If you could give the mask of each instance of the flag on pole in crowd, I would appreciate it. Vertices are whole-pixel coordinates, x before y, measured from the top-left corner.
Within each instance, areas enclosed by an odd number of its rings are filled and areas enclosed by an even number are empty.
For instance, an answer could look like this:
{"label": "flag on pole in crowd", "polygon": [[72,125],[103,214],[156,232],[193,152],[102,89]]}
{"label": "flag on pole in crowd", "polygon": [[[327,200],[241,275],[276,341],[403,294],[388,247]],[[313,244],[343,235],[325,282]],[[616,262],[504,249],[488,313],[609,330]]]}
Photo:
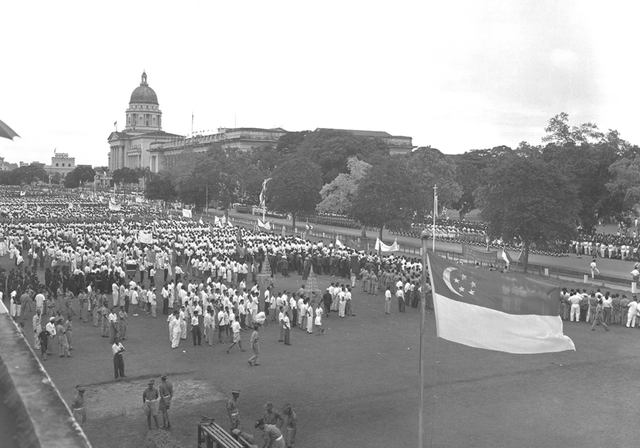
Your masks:
{"label": "flag on pole in crowd", "polygon": [[337,248],[341,248],[341,249],[345,247],[343,243],[336,237],[335,240],[335,244]]}
{"label": "flag on pole in crowd", "polygon": [[220,224],[221,226],[225,226],[227,222],[227,218],[224,214],[220,219]]}
{"label": "flag on pole in crowd", "polygon": [[192,211],[189,209],[183,209],[182,212],[182,216],[186,218],[192,218]]}
{"label": "flag on pole in crowd", "polygon": [[36,212],[40,212],[42,209],[40,205],[36,205]]}
{"label": "flag on pole in crowd", "polygon": [[428,264],[432,286],[438,337],[468,346],[517,354],[532,354],[576,350],[573,341],[563,334],[563,323],[559,315],[558,288],[517,274],[510,274],[493,271],[468,268],[448,261],[429,251]]}
{"label": "flag on pole in crowd", "polygon": [[264,209],[266,206],[266,199],[265,195],[266,191],[266,187],[267,183],[272,179],[268,178],[263,181],[262,188],[259,198],[260,202],[260,207]]}
{"label": "flag on pole in crowd", "polygon": [[309,231],[313,229],[313,226],[311,225],[307,222],[305,225],[307,231]]}
{"label": "flag on pole in crowd", "polygon": [[439,214],[438,211],[438,198],[437,194],[434,194],[434,214],[436,218],[437,218]]}
{"label": "flag on pole in crowd", "polygon": [[268,221],[264,223],[258,218],[257,223],[259,229],[262,229],[270,231],[271,230],[271,226],[269,222]]}
{"label": "flag on pole in crowd", "polygon": [[215,216],[214,219],[214,225],[217,227],[221,227],[221,221],[219,217],[217,216]]}
{"label": "flag on pole in crowd", "polygon": [[382,242],[378,237],[375,244],[375,249],[376,251],[380,250],[382,252],[392,252],[399,251],[399,246],[397,240],[397,238],[395,239],[393,244],[391,245],[387,245]]}
{"label": "flag on pole in crowd", "polygon": [[112,201],[110,201],[109,204],[109,210],[112,211],[121,211],[121,205],[116,203]]}
{"label": "flag on pole in crowd", "polygon": [[234,226],[231,221],[230,219],[228,220],[227,221],[227,227],[230,228],[234,228]]}
{"label": "flag on pole in crowd", "polygon": [[204,223],[201,217],[199,220],[199,224],[201,227]]}

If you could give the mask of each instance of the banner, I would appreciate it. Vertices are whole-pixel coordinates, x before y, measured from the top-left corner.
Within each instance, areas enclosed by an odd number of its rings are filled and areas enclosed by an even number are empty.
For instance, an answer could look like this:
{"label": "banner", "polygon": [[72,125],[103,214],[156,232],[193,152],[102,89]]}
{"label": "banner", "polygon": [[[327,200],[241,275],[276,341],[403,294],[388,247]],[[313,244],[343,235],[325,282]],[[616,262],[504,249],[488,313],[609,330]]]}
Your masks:
{"label": "banner", "polygon": [[390,252],[399,251],[399,246],[396,238],[391,246],[384,244],[378,237],[376,240],[375,249],[376,251],[380,250],[382,252]]}
{"label": "banner", "polygon": [[263,223],[259,218],[257,221],[258,228],[270,231],[271,230],[271,226],[269,222]]}
{"label": "banner", "polygon": [[343,243],[336,237],[335,241],[335,245],[337,248],[341,248],[341,249],[345,247]]}
{"label": "banner", "polygon": [[110,201],[109,204],[109,210],[112,211],[121,211],[121,205]]}
{"label": "banner", "polygon": [[266,206],[266,200],[265,195],[267,182],[271,180],[271,178],[268,178],[263,181],[262,188],[259,198],[260,202],[260,207],[264,209]]}
{"label": "banner", "polygon": [[217,216],[215,216],[214,219],[214,225],[217,227],[221,227],[222,225],[220,218]]}
{"label": "banner", "polygon": [[142,231],[139,231],[138,239],[140,243],[149,244],[153,244],[152,234],[150,232],[146,232],[141,230]]}
{"label": "banner", "polygon": [[472,260],[480,262],[485,262],[495,264],[497,263],[497,251],[486,251],[473,247],[463,244],[462,247],[462,257]]}
{"label": "banner", "polygon": [[186,218],[192,218],[192,211],[189,209],[183,209],[182,212],[182,216]]}

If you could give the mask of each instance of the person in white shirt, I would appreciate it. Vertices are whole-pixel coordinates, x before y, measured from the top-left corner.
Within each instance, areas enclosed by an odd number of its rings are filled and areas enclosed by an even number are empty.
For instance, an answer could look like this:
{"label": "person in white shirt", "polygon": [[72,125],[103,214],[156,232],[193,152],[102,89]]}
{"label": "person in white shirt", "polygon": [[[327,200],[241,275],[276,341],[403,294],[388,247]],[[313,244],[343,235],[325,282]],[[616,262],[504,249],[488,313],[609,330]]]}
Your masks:
{"label": "person in white shirt", "polygon": [[199,313],[198,309],[193,311],[193,316],[191,319],[191,324],[192,328],[191,328],[193,340],[193,346],[201,345],[201,340],[202,336],[199,324]]}
{"label": "person in white shirt", "polygon": [[575,322],[579,322],[580,318],[580,307],[581,295],[575,291],[571,291],[574,293],[569,297],[569,301],[571,305],[570,316],[570,321],[573,322],[575,318]]}
{"label": "person in white shirt", "polygon": [[636,326],[636,318],[638,306],[637,297],[636,295],[633,295],[632,300],[629,304],[628,307],[628,312],[626,328],[635,328]]}
{"label": "person in white shirt", "polygon": [[239,320],[241,316],[237,316],[231,326],[233,334],[233,341],[230,347],[226,351],[227,354],[229,354],[231,349],[237,344],[240,348],[241,352],[245,352],[242,346],[240,332],[241,326]]}
{"label": "person in white shirt", "polygon": [[597,267],[596,261],[595,257],[590,264],[591,275],[592,279],[594,278],[596,273],[599,275],[600,273]]}

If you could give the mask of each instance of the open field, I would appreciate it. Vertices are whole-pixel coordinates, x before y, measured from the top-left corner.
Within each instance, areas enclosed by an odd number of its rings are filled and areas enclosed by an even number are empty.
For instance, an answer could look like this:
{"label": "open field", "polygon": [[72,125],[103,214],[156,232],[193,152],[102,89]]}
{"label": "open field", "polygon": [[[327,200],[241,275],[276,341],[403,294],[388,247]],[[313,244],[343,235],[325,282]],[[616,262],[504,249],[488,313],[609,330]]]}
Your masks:
{"label": "open field", "polygon": [[[75,322],[73,359],[51,357],[43,363],[66,399],[71,401],[76,383],[87,385],[87,434],[95,447],[139,447],[148,432],[140,398],[148,380],[167,372],[175,387],[175,400],[171,410],[173,439],[183,447],[196,445],[196,423],[202,414],[214,417],[224,427],[229,426],[224,403],[233,387],[243,390],[239,402],[242,428],[254,433],[253,424],[262,414],[265,401],[273,401],[278,408],[290,401],[299,418],[298,447],[328,447],[417,446],[419,317],[419,311],[408,307],[406,312],[384,316],[382,295],[372,297],[356,288],[354,298],[356,317],[340,319],[333,314],[325,323],[326,335],[317,337],[292,328],[292,347],[278,343],[278,327],[271,322],[261,331],[261,366],[251,367],[246,363],[250,352],[225,354],[222,345],[194,347],[189,337],[177,350],[170,350],[167,324],[161,315],[155,320],[146,315],[131,318],[125,347],[126,381],[114,382],[110,345],[90,323]],[[636,441],[637,402],[632,381],[640,363],[640,353],[636,348],[640,332],[616,326],[609,332],[592,332],[586,323],[566,323],[564,332],[575,341],[577,352],[522,356],[473,349],[435,338],[434,314],[428,313],[425,351],[426,385],[425,428],[427,446],[438,447],[572,447],[597,446],[628,447]],[[302,279],[295,274],[287,280],[277,275],[276,290],[296,290]],[[321,275],[317,278],[322,289],[335,279]],[[27,335],[32,329],[28,318]]]}

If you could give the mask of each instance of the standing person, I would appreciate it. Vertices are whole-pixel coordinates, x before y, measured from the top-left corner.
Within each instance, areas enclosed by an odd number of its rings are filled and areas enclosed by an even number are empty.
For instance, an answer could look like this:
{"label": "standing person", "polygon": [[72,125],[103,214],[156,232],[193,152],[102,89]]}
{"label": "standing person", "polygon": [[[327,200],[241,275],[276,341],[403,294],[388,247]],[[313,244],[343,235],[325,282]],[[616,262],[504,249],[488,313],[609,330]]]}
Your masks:
{"label": "standing person", "polygon": [[34,336],[34,349],[36,350],[40,349],[40,342],[39,335],[42,330],[41,317],[42,312],[40,308],[37,308],[32,320]]}
{"label": "standing person", "polygon": [[593,280],[593,277],[594,279],[596,272],[599,276],[600,272],[597,267],[596,260],[594,257],[592,261],[590,264],[591,276]]}
{"label": "standing person", "polygon": [[108,320],[109,312],[106,306],[106,301],[101,300],[102,304],[101,308],[100,309],[101,329],[102,337],[107,338],[109,337],[109,322]]}
{"label": "standing person", "polygon": [[128,323],[128,316],[126,311],[124,305],[120,305],[120,310],[118,314],[118,325],[119,323],[118,332],[119,338],[122,340],[126,340],[126,334]]}
{"label": "standing person", "polygon": [[324,328],[322,327],[322,323],[323,309],[321,303],[318,303],[318,305],[316,309],[315,320],[315,326],[320,330],[318,334],[319,335],[324,334]]}
{"label": "standing person", "polygon": [[69,350],[74,350],[73,345],[73,334],[72,317],[73,316],[69,315],[66,320],[64,324],[67,340],[69,346]]}
{"label": "standing person", "polygon": [[171,348],[178,348],[180,340],[181,334],[181,330],[179,312],[175,310],[172,315],[168,317],[169,321],[169,327],[171,343]]}
{"label": "standing person", "polygon": [[47,353],[50,333],[47,329],[43,329],[38,335],[39,344],[42,356],[43,356],[43,360],[47,360]]}
{"label": "standing person", "polygon": [[[278,410],[274,409],[272,402],[268,401],[265,405],[265,413],[263,417],[265,424],[274,425],[281,429],[281,425],[284,423],[284,419],[282,415]],[[280,425],[278,425],[278,420],[280,421]]]}
{"label": "standing person", "polygon": [[[52,339],[56,337],[55,317],[50,317],[49,321],[46,325],[45,328],[49,335],[47,339],[48,341],[46,354],[51,355],[53,355],[53,343]],[[42,342],[42,338],[40,338],[41,340]],[[45,358],[46,360],[46,355]]]}
{"label": "standing person", "polygon": [[322,301],[324,305],[324,309],[327,319],[329,318],[330,313],[330,309],[333,298],[331,292],[329,291],[329,287],[328,287],[322,297]]}
{"label": "standing person", "polygon": [[148,387],[143,392],[143,403],[145,415],[147,416],[148,429],[152,431],[151,420],[152,415],[155,422],[156,429],[159,428],[157,416],[158,412],[159,404],[159,392],[154,386],[155,381],[152,378],[148,383]]}
{"label": "standing person", "polygon": [[238,429],[240,425],[239,411],[237,403],[240,393],[240,391],[235,388],[232,392],[232,398],[228,400],[227,404],[226,406],[230,421],[230,425],[231,427],[230,431],[231,433],[234,429]]}
{"label": "standing person", "polygon": [[306,329],[307,333],[312,334],[313,332],[314,318],[313,320],[314,312],[314,308],[315,302],[311,301],[308,305],[305,311],[306,313],[306,324],[307,328]]}
{"label": "standing person", "polygon": [[79,385],[76,386],[77,393],[73,400],[71,405],[74,417],[77,423],[81,426],[86,422],[86,413],[84,405],[84,398],[85,388]]}
{"label": "standing person", "polygon": [[392,295],[390,287],[387,287],[385,293],[385,314],[391,314],[390,310],[391,308],[391,303]]}
{"label": "standing person", "polygon": [[638,296],[634,295],[632,296],[632,300],[628,305],[627,323],[626,326],[628,329],[629,327],[634,328],[636,325],[636,320],[637,308],[638,304],[637,301],[637,297]]}
{"label": "standing person", "polygon": [[120,336],[122,336],[118,334],[118,326],[119,328],[118,320],[118,316],[115,307],[112,307],[109,314],[107,319],[109,324],[110,338],[110,343],[113,344],[115,343],[115,339]]}
{"label": "standing person", "polygon": [[199,345],[201,345],[202,334],[201,333],[199,323],[198,314],[199,314],[198,310],[194,310],[193,315],[191,319],[191,324],[192,328],[191,329],[192,333],[193,343],[194,346]]}
{"label": "standing person", "polygon": [[231,327],[232,327],[233,337],[233,342],[230,347],[226,350],[227,354],[229,354],[231,349],[237,344],[238,344],[241,350],[241,352],[245,352],[245,349],[242,348],[241,338],[240,334],[241,326],[239,321],[240,317],[241,316],[235,316],[235,319]]}
{"label": "standing person", "polygon": [[125,350],[124,346],[122,344],[118,338],[116,338],[114,343],[112,346],[113,360],[114,366],[115,380],[119,379],[120,377],[125,378],[126,376],[124,373],[124,362],[122,354]]}
{"label": "standing person", "polygon": [[345,298],[346,304],[345,313],[346,315],[350,315],[351,317],[355,317],[355,315],[353,311],[352,299],[352,295],[351,288],[347,287],[345,294]]}
{"label": "standing person", "polygon": [[215,320],[213,314],[214,311],[210,308],[209,307],[204,318],[204,333],[205,341],[208,345],[213,346],[214,344],[215,324]]}
{"label": "standing person", "polygon": [[160,398],[159,407],[160,412],[162,413],[163,423],[162,427],[167,429],[171,428],[168,413],[173,395],[173,387],[171,383],[167,379],[167,375],[163,374],[161,377],[161,383],[158,389]]}
{"label": "standing person", "polygon": [[597,302],[597,305],[591,328],[592,331],[595,331],[595,328],[596,324],[600,324],[604,327],[606,331],[609,331],[609,328],[605,322],[603,318],[603,310],[604,308],[603,303],[603,299],[599,298]]}
{"label": "standing person", "polygon": [[396,295],[398,300],[398,304],[399,312],[405,312],[405,301],[404,292],[402,287],[398,287],[400,288],[397,288]]}
{"label": "standing person", "polygon": [[263,431],[263,443],[262,448],[285,448],[285,443],[284,438],[281,431],[277,426],[265,423],[264,419],[260,419],[255,425],[255,428]]}
{"label": "standing person", "polygon": [[285,419],[283,424],[284,432],[285,443],[287,448],[292,448],[294,445],[297,433],[297,416],[288,402],[283,408],[283,412]]}
{"label": "standing person", "polygon": [[282,327],[284,331],[284,344],[287,345],[292,345],[290,342],[290,331],[291,327],[290,320],[288,314],[288,312],[284,312],[283,315],[282,323]]}
{"label": "standing person", "polygon": [[253,354],[247,362],[252,366],[256,366],[261,365],[257,361],[260,353],[259,342],[259,324],[255,323],[253,325],[254,330],[251,336],[250,343]]}
{"label": "standing person", "polygon": [[60,317],[57,322],[56,329],[56,333],[58,338],[59,354],[60,357],[64,357],[71,358],[67,336],[62,317]]}
{"label": "standing person", "polygon": [[346,305],[346,294],[344,286],[341,291],[338,294],[339,301],[338,308],[338,313],[339,317],[343,318],[345,317]]}

